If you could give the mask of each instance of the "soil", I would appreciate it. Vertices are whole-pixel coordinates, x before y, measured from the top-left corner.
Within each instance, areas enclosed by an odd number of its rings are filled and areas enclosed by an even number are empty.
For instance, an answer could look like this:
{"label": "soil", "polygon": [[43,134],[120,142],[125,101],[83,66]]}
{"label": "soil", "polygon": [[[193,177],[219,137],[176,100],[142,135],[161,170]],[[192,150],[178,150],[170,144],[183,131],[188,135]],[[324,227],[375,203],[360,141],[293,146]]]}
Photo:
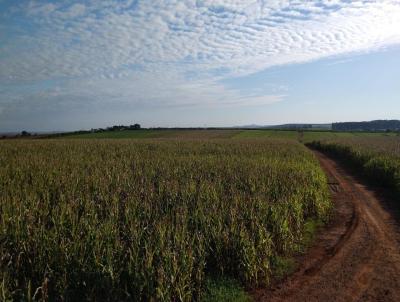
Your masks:
{"label": "soil", "polygon": [[298,257],[299,267],[295,273],[268,289],[262,289],[254,290],[251,294],[255,301],[372,301],[400,301],[400,229],[396,221],[393,209],[394,202],[389,202],[380,191],[364,185],[362,181],[354,176],[339,163],[321,153],[314,151],[327,175],[334,205],[333,217],[327,226],[318,233],[315,245],[304,255]]}

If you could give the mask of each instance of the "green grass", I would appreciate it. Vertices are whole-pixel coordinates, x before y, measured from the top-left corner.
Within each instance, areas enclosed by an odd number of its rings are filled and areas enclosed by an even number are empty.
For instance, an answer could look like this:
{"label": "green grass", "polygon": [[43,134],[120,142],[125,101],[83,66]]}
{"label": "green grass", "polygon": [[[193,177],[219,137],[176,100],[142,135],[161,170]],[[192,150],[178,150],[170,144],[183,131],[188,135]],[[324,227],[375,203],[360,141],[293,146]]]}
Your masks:
{"label": "green grass", "polygon": [[269,130],[242,130],[232,138],[277,138],[292,139],[296,139],[297,137],[297,132],[295,131],[287,131],[275,130],[271,130],[267,129]]}
{"label": "green grass", "polygon": [[326,139],[340,137],[353,137],[354,135],[354,133],[348,132],[340,132],[320,131],[322,132],[314,131],[305,131],[304,133],[304,137],[303,142],[308,142],[321,139]]}
{"label": "green grass", "polygon": [[244,130],[233,136],[233,138],[273,138],[290,139],[301,140],[306,143],[318,140],[322,140],[340,138],[363,137],[381,137],[394,136],[397,134],[395,133],[369,132],[344,132],[322,131],[307,130],[303,131],[302,138],[298,131],[292,130],[277,130],[265,129],[263,130]]}
{"label": "green grass", "polygon": [[274,272],[274,280],[279,281],[283,279],[287,276],[294,272],[296,268],[296,264],[294,258],[289,256],[277,256],[271,261],[272,268]]}
{"label": "green grass", "polygon": [[304,235],[302,238],[299,251],[302,252],[306,250],[314,241],[318,228],[322,227],[324,223],[323,222],[322,220],[316,219],[309,219],[305,222],[304,231]]}
{"label": "green grass", "polygon": [[73,134],[69,134],[59,137],[61,138],[84,139],[100,139],[104,138],[111,139],[144,139],[157,138],[180,139],[211,139],[230,138],[239,133],[241,131],[233,130],[187,130],[184,129],[180,130],[134,130],[112,131],[108,131],[95,133]]}
{"label": "green grass", "polygon": [[182,140],[185,139],[211,139],[232,138],[236,139],[245,138],[268,138],[291,139],[297,140],[301,139],[305,143],[317,140],[352,137],[371,137],[392,136],[396,133],[380,133],[358,132],[343,132],[321,131],[304,131],[302,138],[300,136],[298,131],[284,130],[274,130],[270,129],[258,130],[183,130],[135,130],[113,131],[108,131],[96,133],[72,134],[63,136],[60,138],[83,139],[99,139],[103,138],[114,139],[178,139]]}
{"label": "green grass", "polygon": [[213,278],[209,277],[206,282],[206,288],[204,297],[201,300],[201,302],[248,302],[252,301],[251,297],[248,294],[238,281],[232,278],[227,278],[215,277]]}
{"label": "green grass", "polygon": [[[308,219],[304,224],[303,235],[297,243],[296,241],[296,246],[294,249],[297,254],[301,254],[306,253],[307,249],[314,243],[318,228],[324,226],[324,221],[317,219]],[[296,269],[298,265],[295,260],[292,254],[287,255],[276,255],[272,261],[272,267],[274,279],[275,280],[279,281],[283,279],[287,276],[293,273]]]}

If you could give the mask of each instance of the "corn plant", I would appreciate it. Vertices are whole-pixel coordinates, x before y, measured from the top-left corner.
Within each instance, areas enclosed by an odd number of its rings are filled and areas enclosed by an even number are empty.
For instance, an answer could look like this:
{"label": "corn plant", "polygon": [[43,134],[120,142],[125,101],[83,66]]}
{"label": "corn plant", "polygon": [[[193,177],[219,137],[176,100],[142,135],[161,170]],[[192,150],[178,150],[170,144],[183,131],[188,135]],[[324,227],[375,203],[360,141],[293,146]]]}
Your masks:
{"label": "corn plant", "polygon": [[271,263],[276,257],[289,254],[294,250],[303,233],[305,221],[310,218],[326,219],[330,206],[325,177],[312,153],[295,141],[254,139],[232,140],[185,140],[26,140],[0,141],[0,293],[4,301],[186,301],[201,299],[207,275],[224,275],[234,278],[246,286],[268,285],[274,273]]}

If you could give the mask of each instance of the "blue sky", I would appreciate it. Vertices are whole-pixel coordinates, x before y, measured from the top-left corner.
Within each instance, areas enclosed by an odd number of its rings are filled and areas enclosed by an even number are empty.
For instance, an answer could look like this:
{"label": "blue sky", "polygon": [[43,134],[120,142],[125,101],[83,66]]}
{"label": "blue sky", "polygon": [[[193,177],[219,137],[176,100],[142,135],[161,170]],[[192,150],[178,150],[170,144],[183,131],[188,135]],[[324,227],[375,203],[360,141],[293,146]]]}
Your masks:
{"label": "blue sky", "polygon": [[400,118],[400,2],[393,0],[378,1],[370,0],[349,1],[341,0],[297,1],[292,0],[246,1],[233,0],[161,1],[16,1],[0,0],[0,131],[74,130],[118,124],[140,123],[144,126],[227,126],[253,124],[263,125],[296,122],[319,123],[339,121]]}

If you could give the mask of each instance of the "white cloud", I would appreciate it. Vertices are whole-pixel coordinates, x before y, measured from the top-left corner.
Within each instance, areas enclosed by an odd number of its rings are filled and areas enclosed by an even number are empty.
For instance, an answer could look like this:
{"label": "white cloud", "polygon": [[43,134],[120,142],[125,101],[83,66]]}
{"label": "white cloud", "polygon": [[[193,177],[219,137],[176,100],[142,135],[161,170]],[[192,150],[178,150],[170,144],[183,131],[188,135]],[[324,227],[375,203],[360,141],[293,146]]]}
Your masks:
{"label": "white cloud", "polygon": [[31,1],[26,6],[26,12],[28,16],[39,16],[43,17],[43,16],[47,17],[58,8],[57,7],[55,4],[51,3],[43,4],[39,4],[35,2]]}
{"label": "white cloud", "polygon": [[6,84],[35,86],[35,91],[22,94],[16,89],[12,92],[26,98],[35,94],[41,83],[57,80],[61,87],[59,92],[50,94],[44,87],[41,92],[54,99],[72,95],[78,99],[117,100],[162,106],[200,104],[209,106],[213,104],[260,104],[280,100],[284,97],[279,93],[275,96],[247,95],[219,84],[218,80],[254,73],[276,65],[305,62],[355,52],[371,51],[390,45],[400,43],[400,3],[396,1],[342,1],[338,0],[308,1],[277,0],[271,1],[226,0],[174,1],[92,1],[83,4],[30,2],[30,4],[10,9],[8,17],[22,14],[30,26],[13,24],[14,34],[5,40],[0,50],[0,81]]}
{"label": "white cloud", "polygon": [[84,15],[85,13],[86,8],[85,5],[81,4],[73,4],[63,15],[64,18],[75,18]]}
{"label": "white cloud", "polygon": [[[306,2],[282,1],[255,2],[250,6],[248,1],[194,1],[176,2],[140,2],[134,10],[122,10],[119,1],[115,5],[93,2],[87,6],[77,4],[55,10],[55,4],[32,5],[24,10],[29,14],[36,14],[31,22],[42,24],[34,35],[20,35],[5,46],[5,53],[9,55],[7,61],[2,60],[0,78],[11,75],[22,80],[46,79],[56,76],[95,76],[99,74],[112,75],[129,65],[154,63],[160,68],[168,69],[174,63],[178,69],[195,69],[203,73],[220,67],[231,71],[230,75],[252,73],[275,65],[307,61],[333,55],[366,50],[400,42],[400,4],[394,1],[363,1],[352,2],[330,1],[310,1]],[[29,51],[23,49],[22,44],[28,45]]]}

